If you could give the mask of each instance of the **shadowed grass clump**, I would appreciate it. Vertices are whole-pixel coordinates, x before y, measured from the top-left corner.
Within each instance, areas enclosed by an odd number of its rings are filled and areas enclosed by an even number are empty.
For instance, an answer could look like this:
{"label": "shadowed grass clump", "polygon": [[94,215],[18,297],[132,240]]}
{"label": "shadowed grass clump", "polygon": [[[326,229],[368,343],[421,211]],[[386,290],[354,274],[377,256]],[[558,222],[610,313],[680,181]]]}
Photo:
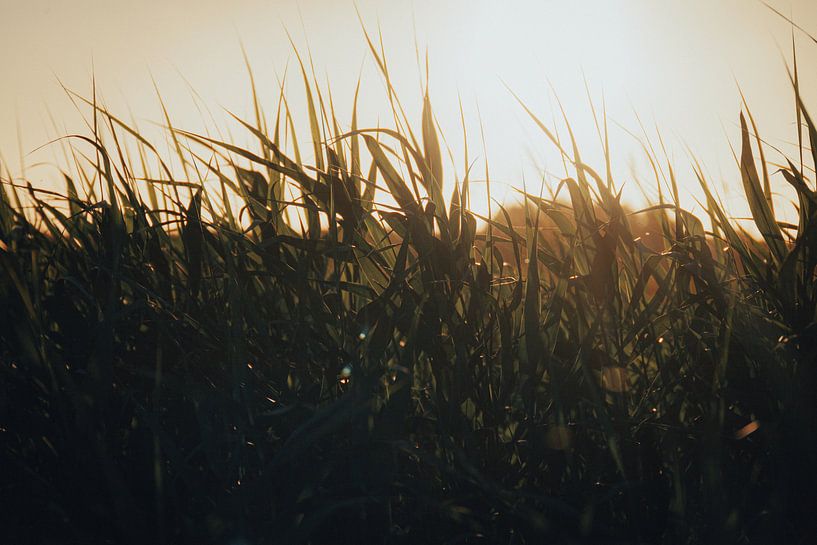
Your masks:
{"label": "shadowed grass clump", "polygon": [[[601,175],[581,161],[576,141],[567,145],[529,112],[574,170],[550,200],[526,193],[525,226],[513,226],[512,212],[498,205],[482,231],[469,208],[469,177],[455,180],[453,196],[443,195],[443,157],[428,95],[416,135],[390,86],[382,53],[370,42],[393,104],[394,129],[359,129],[353,113],[349,131],[341,131],[329,94],[323,94],[302,65],[314,159],[304,164],[283,93],[270,127],[257,100],[254,122],[239,121],[258,142],[253,151],[213,137],[167,128],[177,167],[165,164],[139,132],[90,100],[94,123],[89,135],[71,138],[72,168],[64,198],[6,177],[0,208],[0,478],[3,534],[13,543],[805,543],[816,534],[817,417],[817,195],[808,162],[817,165],[817,130],[794,86],[806,158],[770,168],[752,120],[741,114],[742,138],[738,171],[760,238],[748,237],[724,211],[698,168],[712,229],[681,207],[671,166],[659,204],[635,213],[622,207],[609,165]],[[799,224],[777,222],[771,184],[788,183],[797,192]],[[635,227],[647,215],[661,234],[647,245]]]}

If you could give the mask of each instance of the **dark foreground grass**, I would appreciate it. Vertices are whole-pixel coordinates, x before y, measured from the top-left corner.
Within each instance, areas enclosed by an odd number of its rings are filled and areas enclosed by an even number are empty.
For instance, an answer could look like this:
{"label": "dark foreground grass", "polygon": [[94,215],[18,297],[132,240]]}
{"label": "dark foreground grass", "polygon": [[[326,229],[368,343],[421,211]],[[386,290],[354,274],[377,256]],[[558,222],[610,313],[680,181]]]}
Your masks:
{"label": "dark foreground grass", "polygon": [[[469,178],[459,179],[448,207],[442,196],[442,154],[428,100],[416,137],[393,96],[395,130],[339,130],[331,104],[305,76],[315,160],[306,167],[292,139],[282,152],[292,121],[283,99],[269,129],[262,113],[245,127],[259,140],[255,151],[169,128],[181,167],[137,176],[157,160],[151,144],[105,109],[94,108],[95,130],[72,146],[77,163],[65,199],[7,180],[0,208],[0,512],[3,543],[501,543],[811,543],[817,534],[817,326],[817,198],[809,164],[817,163],[817,128],[798,99],[804,157],[772,168],[745,120],[736,180],[741,180],[761,238],[748,238],[722,210],[699,171],[713,230],[680,207],[672,167],[656,168],[656,182],[665,188],[661,202],[647,212],[660,219],[661,249],[650,248],[631,229],[638,215],[621,208],[611,173],[583,165],[574,141],[563,152],[575,173],[559,186],[565,201],[530,196],[527,228],[513,228],[507,211],[498,206],[482,232],[468,209]],[[793,185],[798,199],[799,224],[778,223],[771,200],[772,184]],[[376,185],[392,194],[394,206],[373,205]],[[227,194],[244,202],[241,218],[222,205]],[[544,222],[558,229],[558,237],[541,235]],[[284,186],[295,187],[301,197],[289,201]],[[295,206],[301,222],[286,219]],[[545,136],[562,145],[540,122]]]}

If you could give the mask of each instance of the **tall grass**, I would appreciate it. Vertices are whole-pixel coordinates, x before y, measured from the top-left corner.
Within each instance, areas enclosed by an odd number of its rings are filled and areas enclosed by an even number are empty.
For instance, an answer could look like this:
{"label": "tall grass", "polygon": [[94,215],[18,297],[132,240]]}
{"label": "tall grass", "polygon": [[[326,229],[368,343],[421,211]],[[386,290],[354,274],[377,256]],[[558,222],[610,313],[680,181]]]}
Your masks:
{"label": "tall grass", "polygon": [[[469,209],[470,175],[457,179],[451,198],[443,194],[443,156],[428,94],[416,133],[391,86],[381,47],[367,37],[393,104],[393,128],[364,129],[336,120],[332,100],[301,63],[314,163],[304,164],[283,91],[270,119],[255,97],[255,120],[238,120],[258,142],[252,150],[215,137],[168,127],[174,169],[138,131],[90,99],[90,134],[72,137],[68,152],[75,160],[64,197],[5,177],[0,210],[0,388],[0,440],[4,535],[12,543],[806,543],[817,534],[816,501],[817,200],[809,164],[817,165],[817,127],[800,99],[796,71],[793,76],[803,157],[772,166],[748,111],[741,115],[742,139],[736,178],[742,183],[760,238],[746,236],[724,210],[697,166],[712,230],[679,205],[679,191],[671,165],[650,152],[658,184],[664,171],[669,189],[653,207],[634,212],[624,208],[609,163],[600,173],[582,162],[572,134],[566,142],[524,107],[574,170],[551,200],[526,192],[526,226],[514,227],[511,212],[496,202],[483,230]],[[777,222],[771,187],[790,184],[798,194],[798,225]],[[660,223],[660,249],[646,245],[633,226],[645,215]],[[546,222],[559,236],[545,235]]]}

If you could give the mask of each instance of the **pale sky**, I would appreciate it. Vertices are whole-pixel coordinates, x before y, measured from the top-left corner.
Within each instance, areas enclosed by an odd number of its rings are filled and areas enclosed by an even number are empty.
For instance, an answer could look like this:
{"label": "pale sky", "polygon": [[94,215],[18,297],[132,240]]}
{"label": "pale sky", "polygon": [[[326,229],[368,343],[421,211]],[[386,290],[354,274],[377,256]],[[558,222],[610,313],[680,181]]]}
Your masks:
{"label": "pale sky", "polygon": [[[739,84],[767,141],[795,153],[790,145],[795,139],[793,98],[784,63],[791,62],[791,26],[756,0],[416,0],[412,1],[282,0],[139,0],[0,0],[0,152],[15,176],[21,173],[18,159],[22,150],[32,183],[54,184],[55,169],[36,165],[59,157],[49,149],[28,153],[59,135],[83,130],[78,116],[56,79],[90,97],[92,65],[99,94],[112,112],[135,119],[147,131],[162,118],[150,76],[155,78],[177,127],[202,130],[202,116],[184,80],[195,89],[223,129],[229,129],[241,145],[252,142],[224,113],[224,108],[250,118],[250,96],[240,43],[246,47],[267,112],[274,112],[277,83],[289,62],[288,98],[296,116],[305,124],[302,91],[286,29],[303,54],[309,47],[319,79],[330,82],[338,117],[348,128],[354,89],[359,73],[363,76],[360,126],[389,122],[383,83],[374,69],[355,10],[356,4],[370,33],[380,28],[397,91],[419,128],[422,79],[414,48],[429,52],[431,97],[439,123],[455,154],[457,172],[463,171],[459,99],[465,112],[471,158],[482,164],[479,119],[483,123],[492,179],[519,186],[523,174],[529,185],[538,185],[539,167],[563,176],[557,153],[513,99],[509,87],[549,124],[557,112],[553,91],[564,105],[587,163],[601,170],[604,164],[585,89],[585,80],[597,107],[606,102],[616,176],[631,203],[638,200],[628,165],[644,168],[639,146],[621,127],[640,133],[636,112],[652,134],[658,126],[680,175],[689,208],[698,193],[689,166],[687,146],[716,181],[728,184],[720,192],[731,202],[741,183],[728,143],[738,144]],[[813,0],[770,0],[771,4],[817,36],[817,3]],[[803,89],[817,89],[817,45],[796,32]],[[805,93],[817,116],[817,92]],[[454,167],[447,165],[447,180],[451,182]]]}

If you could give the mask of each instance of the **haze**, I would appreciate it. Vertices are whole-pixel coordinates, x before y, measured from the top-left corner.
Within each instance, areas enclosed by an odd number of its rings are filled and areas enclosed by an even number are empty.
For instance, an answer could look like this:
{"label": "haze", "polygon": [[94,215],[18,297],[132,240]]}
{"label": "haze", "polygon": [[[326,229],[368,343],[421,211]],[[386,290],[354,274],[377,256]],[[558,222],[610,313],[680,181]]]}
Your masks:
{"label": "haze", "polygon": [[[792,26],[759,2],[747,0],[623,1],[384,1],[361,0],[355,4],[368,31],[382,34],[394,84],[410,116],[419,124],[424,67],[417,61],[428,51],[430,63],[430,90],[435,113],[461,175],[464,169],[460,101],[468,131],[470,159],[477,160],[478,178],[484,178],[480,121],[493,180],[508,184],[502,187],[538,186],[544,170],[548,184],[565,173],[560,158],[511,95],[510,89],[549,124],[560,117],[554,96],[560,98],[588,163],[603,169],[602,153],[585,86],[598,110],[606,104],[616,177],[631,202],[643,200],[635,187],[633,171],[648,179],[640,144],[626,131],[641,134],[636,112],[653,139],[659,128],[684,186],[684,202],[694,210],[698,194],[687,150],[702,162],[727,202],[740,203],[740,182],[728,143],[737,143],[741,86],[766,141],[794,154],[794,106],[785,63],[791,63]],[[301,124],[306,120],[290,37],[304,56],[310,50],[320,84],[330,83],[338,118],[348,124],[355,85],[361,76],[360,126],[390,122],[383,83],[369,54],[353,1],[161,1],[81,0],[72,2],[0,0],[0,18],[5,22],[0,38],[0,153],[14,176],[22,176],[21,155],[26,166],[25,175],[39,185],[55,184],[55,169],[37,164],[60,162],[54,146],[30,153],[54,137],[87,130],[58,82],[89,97],[93,73],[99,95],[111,111],[136,120],[141,129],[161,120],[154,79],[176,125],[196,131],[212,124],[203,108],[209,108],[221,129],[231,128],[239,143],[251,141],[227,117],[225,110],[250,118],[250,92],[240,44],[246,48],[267,113],[273,113],[280,80],[287,71],[287,97]],[[817,33],[817,3],[809,0],[786,0],[771,3],[813,34]],[[800,66],[815,66],[817,45],[795,30]],[[816,89],[817,73],[802,69],[803,89]],[[484,213],[485,203],[475,196],[474,209]],[[731,212],[742,214],[737,203]]]}

